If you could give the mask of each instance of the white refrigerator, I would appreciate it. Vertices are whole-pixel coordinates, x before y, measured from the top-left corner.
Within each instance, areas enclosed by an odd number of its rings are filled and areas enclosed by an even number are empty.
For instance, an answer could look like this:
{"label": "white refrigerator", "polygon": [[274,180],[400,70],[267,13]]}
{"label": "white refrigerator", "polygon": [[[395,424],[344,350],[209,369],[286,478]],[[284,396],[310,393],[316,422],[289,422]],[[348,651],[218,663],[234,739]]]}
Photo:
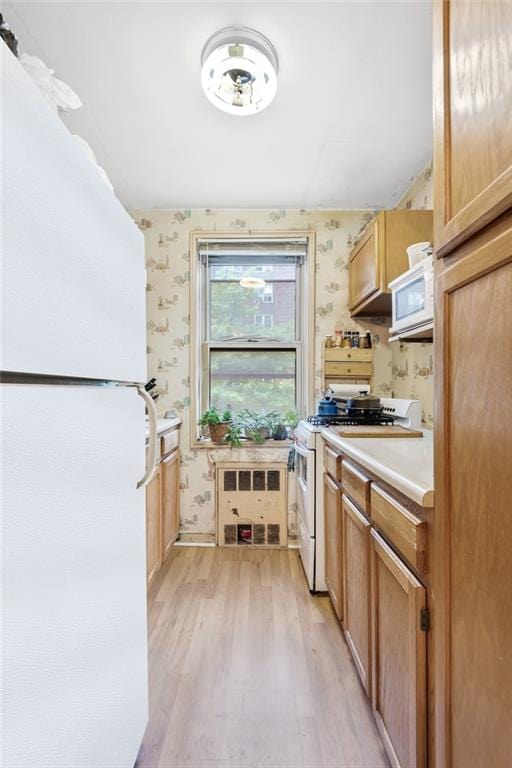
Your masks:
{"label": "white refrigerator", "polygon": [[3,679],[3,765],[7,768],[129,768],[134,764],[148,717],[145,555],[145,492],[140,482],[145,472],[145,417],[142,382],[146,380],[145,345],[145,277],[142,235],[11,53],[0,43],[1,67],[2,192],[1,357],[1,443]]}

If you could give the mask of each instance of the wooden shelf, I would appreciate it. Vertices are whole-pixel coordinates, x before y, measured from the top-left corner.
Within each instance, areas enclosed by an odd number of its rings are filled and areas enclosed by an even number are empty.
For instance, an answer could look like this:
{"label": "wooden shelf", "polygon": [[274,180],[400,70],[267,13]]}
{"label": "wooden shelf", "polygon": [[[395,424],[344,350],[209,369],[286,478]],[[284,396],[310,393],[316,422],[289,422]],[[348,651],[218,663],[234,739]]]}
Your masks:
{"label": "wooden shelf", "polygon": [[324,348],[324,387],[331,383],[357,383],[370,384],[373,374],[373,348],[366,349],[342,347]]}

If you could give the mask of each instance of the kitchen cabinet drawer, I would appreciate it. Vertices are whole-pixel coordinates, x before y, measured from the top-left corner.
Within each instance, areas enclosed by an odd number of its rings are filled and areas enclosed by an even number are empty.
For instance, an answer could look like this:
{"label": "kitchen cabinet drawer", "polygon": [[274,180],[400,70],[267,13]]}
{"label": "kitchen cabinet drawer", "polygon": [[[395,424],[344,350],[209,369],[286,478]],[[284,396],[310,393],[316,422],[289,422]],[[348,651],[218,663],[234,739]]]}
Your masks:
{"label": "kitchen cabinet drawer", "polygon": [[332,377],[369,378],[372,376],[373,367],[371,362],[360,362],[347,360],[347,362],[325,362],[325,376]]}
{"label": "kitchen cabinet drawer", "polygon": [[373,349],[346,348],[337,347],[333,348],[325,348],[325,362],[347,362],[370,363],[372,362]]}
{"label": "kitchen cabinet drawer", "polygon": [[426,768],[426,700],[427,694],[426,671],[426,634],[422,629],[422,613],[426,608],[426,591],[419,581],[377,533],[371,530],[371,631],[372,681],[372,704],[376,721],[392,766],[396,768]]}
{"label": "kitchen cabinet drawer", "polygon": [[325,580],[332,604],[338,619],[342,620],[343,616],[342,571],[342,516],[341,491],[329,476],[324,473],[324,524],[325,546]]}
{"label": "kitchen cabinet drawer", "polygon": [[324,469],[332,478],[338,482],[341,482],[341,473],[342,455],[326,445],[324,447]]}
{"label": "kitchen cabinet drawer", "polygon": [[426,552],[427,530],[426,522],[421,520],[402,506],[398,501],[376,485],[372,483],[371,490],[371,516],[372,520],[382,533],[400,552],[409,563],[422,573],[426,572]]}
{"label": "kitchen cabinet drawer", "polygon": [[370,523],[344,494],[342,500],[343,542],[343,626],[348,644],[363,685],[368,695],[371,696],[371,660],[370,615]]}
{"label": "kitchen cabinet drawer", "polygon": [[179,429],[174,429],[174,430],[167,432],[162,435],[160,439],[161,449],[161,455],[164,456],[178,447],[179,443]]}
{"label": "kitchen cabinet drawer", "polygon": [[370,513],[370,486],[371,480],[358,469],[347,461],[343,459],[342,464],[342,476],[343,492],[349,496],[360,508],[368,517]]}

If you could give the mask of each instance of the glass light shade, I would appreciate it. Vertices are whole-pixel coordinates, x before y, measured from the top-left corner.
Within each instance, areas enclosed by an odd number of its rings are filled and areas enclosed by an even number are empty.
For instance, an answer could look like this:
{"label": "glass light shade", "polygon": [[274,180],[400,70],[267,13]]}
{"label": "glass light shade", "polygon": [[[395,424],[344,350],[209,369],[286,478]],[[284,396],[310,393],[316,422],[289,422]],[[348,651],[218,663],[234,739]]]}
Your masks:
{"label": "glass light shade", "polygon": [[202,62],[201,83],[207,97],[218,108],[231,114],[240,115],[248,115],[260,112],[268,106],[274,98],[277,88],[278,57],[274,47],[264,36],[254,30],[243,28],[226,28],[218,32],[209,39],[202,52]]}
{"label": "glass light shade", "polygon": [[262,278],[255,278],[248,277],[244,278],[241,278],[239,282],[240,286],[246,288],[261,288],[265,286],[265,280]]}

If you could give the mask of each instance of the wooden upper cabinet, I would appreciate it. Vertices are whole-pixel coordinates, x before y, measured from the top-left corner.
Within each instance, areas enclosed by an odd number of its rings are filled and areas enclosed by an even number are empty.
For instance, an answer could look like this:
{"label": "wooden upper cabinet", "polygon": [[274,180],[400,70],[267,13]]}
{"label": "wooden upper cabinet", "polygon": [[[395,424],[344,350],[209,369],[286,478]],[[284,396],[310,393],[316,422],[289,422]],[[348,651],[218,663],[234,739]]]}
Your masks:
{"label": "wooden upper cabinet", "polygon": [[434,173],[435,195],[435,243],[437,254],[443,256],[512,206],[512,3],[508,0],[446,0],[442,3],[438,0],[434,4]]}
{"label": "wooden upper cabinet", "polygon": [[342,583],[342,531],[341,490],[331,478],[324,472],[324,518],[325,552],[325,582],[337,617],[341,620],[343,616]]}
{"label": "wooden upper cabinet", "polygon": [[179,450],[174,450],[171,454],[164,458],[161,463],[162,485],[162,561],[165,560],[173,543],[176,541],[179,531],[179,504],[180,494],[179,481],[180,465]]}
{"label": "wooden upper cabinet", "polygon": [[391,315],[391,294],[388,288],[388,283],[408,269],[408,261],[406,247],[416,242],[431,241],[433,236],[432,211],[395,210],[380,212],[368,226],[360,239],[355,245],[349,257],[349,307],[352,316],[374,316]]}
{"label": "wooden upper cabinet", "polygon": [[[378,534],[372,529],[371,541],[372,703],[377,724],[393,768],[424,768],[426,761],[426,634],[421,627],[421,613],[426,605],[426,592],[422,585]],[[466,768],[474,763],[468,761]]]}
{"label": "wooden upper cabinet", "polygon": [[370,695],[370,682],[371,676],[370,653],[371,648],[370,637],[370,523],[344,494],[342,500],[343,532],[343,599],[344,603],[343,618],[343,625],[346,637],[365,690]]}

